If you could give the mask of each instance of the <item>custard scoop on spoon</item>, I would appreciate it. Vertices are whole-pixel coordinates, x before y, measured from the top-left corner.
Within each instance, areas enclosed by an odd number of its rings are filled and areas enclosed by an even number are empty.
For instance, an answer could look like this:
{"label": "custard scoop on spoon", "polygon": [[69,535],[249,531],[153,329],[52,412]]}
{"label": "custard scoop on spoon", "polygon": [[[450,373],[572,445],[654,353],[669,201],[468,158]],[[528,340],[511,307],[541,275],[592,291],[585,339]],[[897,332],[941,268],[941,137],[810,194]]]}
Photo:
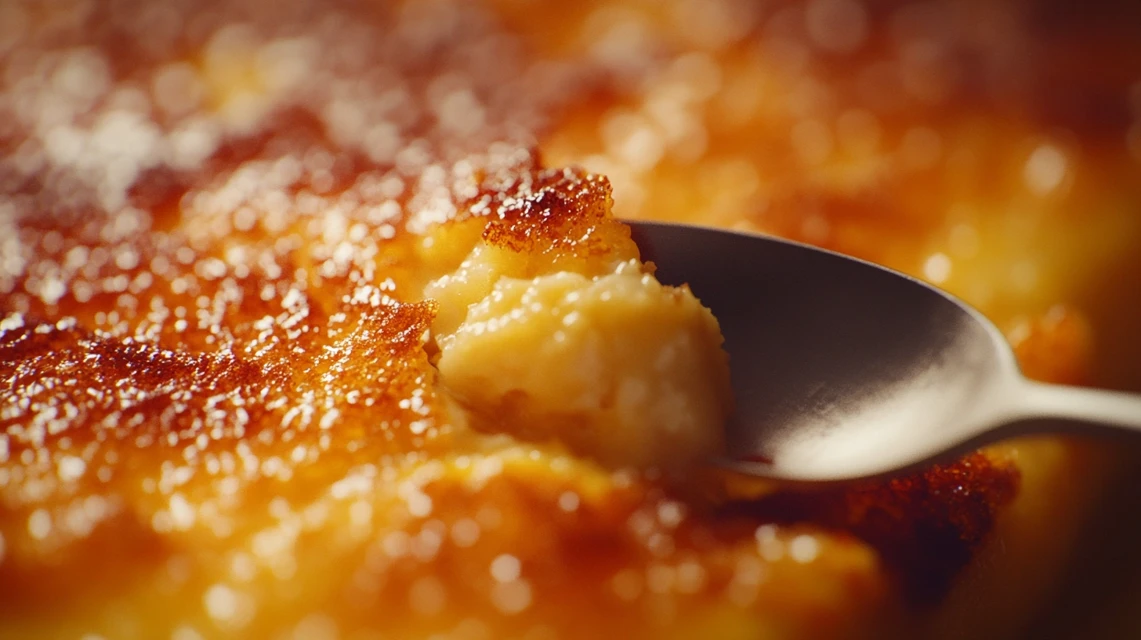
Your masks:
{"label": "custard scoop on spoon", "polygon": [[908,276],[850,257],[780,239],[694,226],[630,221],[643,258],[657,264],[657,276],[664,284],[687,284],[719,320],[729,354],[736,413],[727,428],[728,458],[718,464],[740,472],[788,482],[834,482],[892,474],[1011,436],[1041,432],[1085,433],[1108,430],[1141,431],[1141,395],[1037,383],[1023,378],[1004,336],[976,310],[943,292]]}

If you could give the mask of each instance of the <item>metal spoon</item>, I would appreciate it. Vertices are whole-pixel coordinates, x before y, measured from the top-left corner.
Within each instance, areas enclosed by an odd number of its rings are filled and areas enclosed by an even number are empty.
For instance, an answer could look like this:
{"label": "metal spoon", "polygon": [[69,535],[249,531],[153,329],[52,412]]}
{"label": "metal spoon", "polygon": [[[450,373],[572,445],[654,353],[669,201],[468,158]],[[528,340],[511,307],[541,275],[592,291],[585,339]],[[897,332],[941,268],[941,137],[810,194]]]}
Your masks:
{"label": "metal spoon", "polygon": [[1141,395],[1037,383],[1023,378],[1004,336],[976,310],[943,292],[914,279],[873,264],[809,246],[770,237],[694,226],[631,221],[643,258],[654,262],[663,283],[687,284],[720,321],[730,359],[736,408],[727,433],[731,456],[721,464],[740,472],[786,481],[816,483],[848,480],[892,474],[1014,435],[1041,432],[1087,433],[1103,429],[1141,431]]}

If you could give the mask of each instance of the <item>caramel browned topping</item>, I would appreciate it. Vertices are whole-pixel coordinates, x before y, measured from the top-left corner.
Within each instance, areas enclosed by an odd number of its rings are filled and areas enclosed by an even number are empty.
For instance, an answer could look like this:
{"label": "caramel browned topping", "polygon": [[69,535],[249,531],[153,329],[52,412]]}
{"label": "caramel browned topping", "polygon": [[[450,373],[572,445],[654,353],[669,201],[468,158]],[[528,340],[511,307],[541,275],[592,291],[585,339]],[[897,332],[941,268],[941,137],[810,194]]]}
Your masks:
{"label": "caramel browned topping", "polygon": [[483,236],[489,243],[519,252],[557,253],[578,257],[614,252],[614,247],[630,243],[630,229],[614,220],[609,211],[612,205],[610,184],[603,176],[585,174],[579,170],[543,170],[536,175],[525,175],[522,181],[500,191],[493,191],[487,196],[497,206]]}
{"label": "caramel browned topping", "polygon": [[851,533],[875,546],[891,571],[903,580],[905,596],[912,602],[931,603],[941,596],[951,577],[963,567],[991,531],[997,510],[1015,496],[1019,483],[1019,474],[1011,461],[991,460],[980,454],[972,454],[952,463],[936,465],[922,473],[881,481],[863,483],[846,489],[820,492],[808,495],[780,494],[732,506],[729,511],[747,513],[755,517],[770,518],[782,523],[812,522]]}
{"label": "caramel browned topping", "polygon": [[[532,145],[574,133],[577,120],[628,98],[597,93],[600,74],[617,82],[649,72],[668,48],[647,46],[624,59],[621,48],[639,40],[597,37],[596,57],[578,66],[543,59],[473,3],[137,2],[55,5],[27,1],[0,5],[0,390],[0,635],[104,635],[108,637],[429,637],[718,636],[718,631],[838,634],[881,616],[904,590],[934,601],[991,531],[995,515],[1017,492],[1019,471],[1009,459],[981,454],[916,475],[808,499],[795,493],[717,507],[676,491],[651,472],[611,471],[552,446],[477,436],[462,428],[438,391],[424,342],[436,308],[421,298],[424,282],[455,267],[468,248],[448,247],[445,231],[472,224],[489,244],[559,262],[630,244],[629,231],[613,219],[608,179],[586,171],[544,167]],[[939,282],[950,267],[925,244],[929,223],[911,223],[909,206],[874,220],[866,212],[884,202],[877,189],[842,189],[847,172],[814,196],[808,168],[790,165],[796,194],[774,193],[774,214],[765,218],[757,193],[726,190],[702,209],[694,197],[671,200],[667,185],[692,174],[694,185],[758,185],[757,167],[734,161],[733,123],[709,138],[714,161],[693,169],[683,140],[668,140],[671,160],[653,173],[641,154],[657,142],[641,134],[643,121],[617,113],[600,126],[621,185],[664,187],[650,202],[671,218],[684,209],[713,222],[762,226],[867,254],[881,225]],[[908,176],[942,171],[932,130],[912,124],[898,135],[909,204],[929,183]],[[1078,320],[1034,326],[1029,362],[1045,334],[1073,347],[1066,371],[1087,356]],[[709,54],[676,60],[682,81],[672,97],[706,86]],[[812,157],[823,124],[792,124],[794,152]],[[1042,141],[1035,185],[1056,177],[1058,147]],[[859,110],[842,119],[857,143],[875,128]],[[956,248],[978,242],[978,229],[951,226]],[[641,24],[620,10],[589,23],[596,26]],[[723,204],[754,204],[727,218]],[[791,129],[778,117],[764,135]],[[814,210],[792,221],[792,206]]]}

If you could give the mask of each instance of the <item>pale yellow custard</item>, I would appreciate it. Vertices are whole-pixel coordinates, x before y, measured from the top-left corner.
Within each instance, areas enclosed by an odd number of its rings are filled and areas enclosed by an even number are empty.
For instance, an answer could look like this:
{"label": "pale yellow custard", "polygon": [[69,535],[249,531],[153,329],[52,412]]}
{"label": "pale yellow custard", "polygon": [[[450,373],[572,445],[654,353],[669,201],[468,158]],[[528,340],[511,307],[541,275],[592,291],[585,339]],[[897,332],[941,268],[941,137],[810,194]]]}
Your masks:
{"label": "pale yellow custard", "polygon": [[[443,385],[473,417],[478,429],[511,434],[529,441],[557,440],[610,466],[654,467],[675,472],[723,453],[722,430],[731,407],[727,358],[715,318],[687,289],[662,286],[625,244],[602,256],[591,256],[538,270],[527,255],[481,242],[454,272],[429,283],[424,295],[441,305],[432,329],[440,352],[437,363]],[[466,309],[458,326],[453,321]]]}

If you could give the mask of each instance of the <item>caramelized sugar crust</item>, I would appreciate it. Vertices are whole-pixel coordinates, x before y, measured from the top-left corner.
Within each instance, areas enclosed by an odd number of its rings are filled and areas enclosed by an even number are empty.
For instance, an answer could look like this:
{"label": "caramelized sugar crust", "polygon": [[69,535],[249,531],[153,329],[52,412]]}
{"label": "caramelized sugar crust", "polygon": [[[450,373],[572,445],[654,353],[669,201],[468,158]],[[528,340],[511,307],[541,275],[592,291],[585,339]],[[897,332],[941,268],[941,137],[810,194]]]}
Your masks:
{"label": "caramelized sugar crust", "polygon": [[[425,282],[457,267],[471,243],[452,239],[473,229],[491,244],[559,261],[594,255],[629,240],[629,230],[612,219],[609,181],[585,171],[546,168],[532,149],[550,114],[569,114],[557,132],[573,132],[574,116],[600,107],[572,89],[593,87],[597,69],[560,66],[529,53],[491,14],[468,3],[361,7],[325,3],[111,4],[57,11],[29,2],[4,5],[3,63],[0,189],[0,426],[0,635],[101,633],[109,637],[343,635],[490,637],[597,634],[666,637],[842,634],[884,622],[902,599],[919,611],[939,598],[1019,490],[1019,463],[999,452],[982,453],[905,478],[813,496],[787,494],[713,501],[668,485],[652,473],[605,470],[558,448],[472,434],[438,391],[425,344],[435,305],[419,296]],[[1028,322],[1020,354],[1045,377],[1076,376],[1089,356],[1080,318]],[[924,235],[892,221],[893,243],[923,254]],[[828,236],[833,247],[865,249],[871,244]],[[694,205],[692,216],[732,222]]]}
{"label": "caramelized sugar crust", "polygon": [[[95,283],[127,282],[127,293],[77,302],[73,292],[86,280],[76,273],[52,305],[17,289],[8,295],[0,374],[12,386],[4,407],[4,608],[11,614],[94,606],[119,596],[128,615],[139,615],[139,590],[162,593],[164,612],[144,628],[205,621],[205,632],[274,629],[301,621],[286,606],[321,612],[340,623],[408,632],[449,628],[473,617],[494,630],[520,630],[539,623],[582,633],[614,624],[642,633],[665,611],[685,629],[722,619],[764,628],[763,613],[782,602],[773,595],[817,580],[840,581],[841,593],[805,594],[792,620],[827,610],[824,628],[851,624],[888,592],[877,561],[857,539],[875,547],[891,569],[938,592],[987,532],[995,509],[1010,497],[1018,472],[979,456],[911,478],[825,496],[780,496],[723,508],[677,493],[649,475],[608,472],[555,450],[484,441],[457,432],[435,389],[423,342],[433,303],[405,301],[357,278],[326,279],[310,294],[292,253],[268,249],[277,278],[258,263],[226,264],[209,248],[193,251],[176,226],[165,237],[176,246],[163,252],[148,246],[157,232],[144,228],[118,244],[83,242],[81,231],[39,223],[21,228],[24,238],[57,235],[62,246],[53,254],[33,254],[28,273],[65,268],[57,256],[75,251],[143,254],[132,269],[110,260]],[[489,206],[484,237],[523,251],[589,252],[603,233],[629,234],[610,217],[606,180],[576,172],[523,168],[509,190],[480,192],[476,202],[499,198],[513,208],[503,214]],[[496,583],[495,562],[527,567],[528,572]],[[75,573],[101,576],[95,594]],[[398,245],[418,239],[404,230],[389,242]],[[103,627],[108,621],[81,617],[76,621]],[[249,243],[275,241],[246,233]],[[583,619],[583,610],[609,613]]]}
{"label": "caramelized sugar crust", "polygon": [[616,221],[611,214],[612,201],[610,183],[604,177],[570,169],[553,170],[547,169],[534,174],[528,174],[508,185],[491,184],[476,204],[468,207],[477,213],[484,210],[484,203],[493,203],[487,210],[491,217],[482,235],[488,243],[516,252],[572,258],[585,258],[613,253],[616,246],[628,245],[630,241],[630,228]]}
{"label": "caramelized sugar crust", "polygon": [[1010,461],[997,462],[978,452],[950,464],[936,466],[923,473],[882,482],[863,483],[843,490],[831,490],[808,496],[794,493],[782,493],[752,501],[732,504],[729,511],[786,523],[807,521],[849,532],[873,545],[879,553],[889,571],[902,582],[904,597],[913,604],[931,603],[942,595],[949,581],[971,558],[972,551],[991,533],[997,508],[1015,497],[1019,487],[1019,475]]}

